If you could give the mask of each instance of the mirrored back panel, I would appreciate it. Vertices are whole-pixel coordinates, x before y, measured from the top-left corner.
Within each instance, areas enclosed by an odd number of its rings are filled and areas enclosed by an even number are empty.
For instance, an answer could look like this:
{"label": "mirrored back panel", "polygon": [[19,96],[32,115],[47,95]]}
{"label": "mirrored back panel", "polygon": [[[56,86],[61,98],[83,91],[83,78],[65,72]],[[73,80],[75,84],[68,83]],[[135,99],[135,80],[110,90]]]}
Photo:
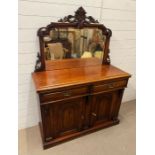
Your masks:
{"label": "mirrored back panel", "polygon": [[74,28],[55,28],[50,31],[49,35],[45,36],[44,35],[43,41],[44,39],[44,52],[45,60],[50,60],[67,59],[74,58],[72,59],[79,58],[90,58],[94,57],[96,58],[103,59],[104,51],[105,46],[106,36],[102,34],[102,30],[97,28],[84,28],[80,29]]}
{"label": "mirrored back panel", "polygon": [[55,69],[70,68],[73,66],[81,66],[92,65],[97,63],[104,64],[110,64],[109,47],[110,42],[110,38],[113,32],[102,24],[101,24],[95,19],[91,16],[87,16],[85,11],[81,6],[75,13],[75,15],[68,15],[61,19],[56,22],[51,22],[48,26],[39,28],[37,34],[39,38],[40,48],[40,53],[38,53],[38,59],[36,62],[35,69],[36,73],[38,71],[49,70]]}

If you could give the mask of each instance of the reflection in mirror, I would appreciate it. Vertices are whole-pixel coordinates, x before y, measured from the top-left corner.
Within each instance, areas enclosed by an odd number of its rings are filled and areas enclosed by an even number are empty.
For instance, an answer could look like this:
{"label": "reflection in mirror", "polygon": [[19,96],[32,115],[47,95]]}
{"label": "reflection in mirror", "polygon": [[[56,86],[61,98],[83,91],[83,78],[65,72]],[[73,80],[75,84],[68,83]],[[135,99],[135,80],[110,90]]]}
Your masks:
{"label": "reflection in mirror", "polygon": [[104,54],[104,50],[106,38],[107,37],[102,34],[102,30],[95,28],[85,28],[81,29],[67,28],[55,28],[50,31],[49,35],[44,37],[44,45],[45,59],[48,60],[62,59],[71,58],[89,58],[94,57],[102,59]]}

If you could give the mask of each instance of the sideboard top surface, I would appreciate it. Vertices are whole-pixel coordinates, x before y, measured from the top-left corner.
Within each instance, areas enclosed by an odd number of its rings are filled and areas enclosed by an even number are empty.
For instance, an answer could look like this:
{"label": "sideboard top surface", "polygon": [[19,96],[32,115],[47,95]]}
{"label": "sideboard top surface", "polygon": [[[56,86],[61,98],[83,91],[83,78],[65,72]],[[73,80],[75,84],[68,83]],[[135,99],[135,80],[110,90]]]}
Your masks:
{"label": "sideboard top surface", "polygon": [[44,91],[52,89],[55,89],[63,87],[75,85],[92,83],[94,82],[110,80],[114,79],[125,78],[129,78],[131,75],[111,65],[97,65],[93,66],[90,66],[74,68],[64,69],[49,71],[36,72],[32,73],[32,75],[35,85],[37,93],[38,92]]}

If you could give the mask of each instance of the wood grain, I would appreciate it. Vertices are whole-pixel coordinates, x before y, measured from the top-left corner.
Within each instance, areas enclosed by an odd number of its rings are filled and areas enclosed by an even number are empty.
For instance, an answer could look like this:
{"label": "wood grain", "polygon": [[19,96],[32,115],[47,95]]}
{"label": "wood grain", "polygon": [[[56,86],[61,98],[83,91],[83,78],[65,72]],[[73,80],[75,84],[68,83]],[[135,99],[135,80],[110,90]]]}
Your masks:
{"label": "wood grain", "polygon": [[60,88],[62,87],[76,85],[90,83],[100,81],[110,80],[119,78],[126,78],[131,76],[131,75],[111,65],[95,65],[93,66],[87,66],[83,67],[66,69],[49,71],[45,71],[32,73],[32,76],[35,84],[36,90],[37,92],[45,90],[48,90],[56,88]]}
{"label": "wood grain", "polygon": [[101,65],[102,64],[102,60],[101,60],[97,58],[86,58],[80,59],[76,58],[78,59],[70,59],[54,60],[47,60],[45,61],[46,71],[50,71],[55,70],[62,69],[77,68],[87,66],[97,65]]}

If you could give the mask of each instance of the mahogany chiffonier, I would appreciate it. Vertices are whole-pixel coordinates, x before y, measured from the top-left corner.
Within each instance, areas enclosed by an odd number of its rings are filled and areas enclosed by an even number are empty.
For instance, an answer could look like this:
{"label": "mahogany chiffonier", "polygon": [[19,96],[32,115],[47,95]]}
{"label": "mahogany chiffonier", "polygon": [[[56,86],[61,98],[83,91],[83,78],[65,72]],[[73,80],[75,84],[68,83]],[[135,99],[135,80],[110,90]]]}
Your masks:
{"label": "mahogany chiffonier", "polygon": [[36,62],[35,72],[31,74],[39,97],[40,116],[40,128],[43,144],[43,148],[45,149],[60,143],[88,133],[90,133],[119,123],[118,116],[123,94],[125,87],[127,87],[128,81],[131,75],[115,67],[110,64],[109,49],[110,38],[112,34],[111,30],[107,28],[102,24],[99,24],[97,20],[90,16],[86,16],[85,10],[81,7],[76,11],[74,16],[70,15],[56,22],[52,23],[45,27],[43,27],[38,30],[38,34],[40,46],[40,53],[38,53],[38,59]]}

